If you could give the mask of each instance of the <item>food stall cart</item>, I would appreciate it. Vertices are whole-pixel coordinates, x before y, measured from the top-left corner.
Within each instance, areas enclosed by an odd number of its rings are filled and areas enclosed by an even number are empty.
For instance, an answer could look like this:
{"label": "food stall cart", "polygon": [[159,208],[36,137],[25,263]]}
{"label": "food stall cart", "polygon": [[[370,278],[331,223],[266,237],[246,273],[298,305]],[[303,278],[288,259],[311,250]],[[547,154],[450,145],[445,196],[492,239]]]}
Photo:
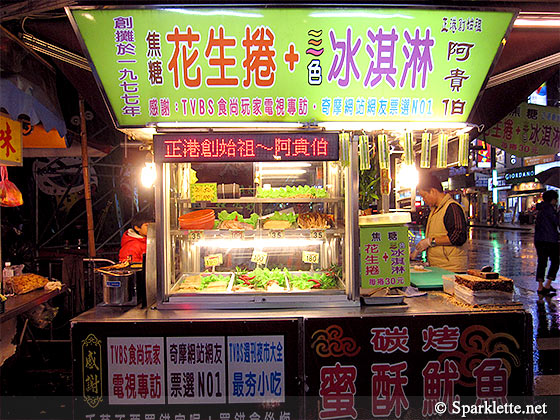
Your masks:
{"label": "food stall cart", "polygon": [[[358,176],[372,158],[381,160],[383,195],[389,195],[388,140],[400,138],[405,123],[410,141],[422,139],[429,151],[432,135],[444,148],[448,135],[464,135],[465,123],[513,18],[512,11],[476,11],[397,9],[218,8],[116,9],[75,8],[68,11],[87,52],[117,126],[152,147],[156,172],[156,222],[148,234],[146,278],[158,290],[153,306],[146,308],[97,307],[72,320],[74,379],[77,418],[116,418],[121,414],[143,418],[286,419],[388,416],[410,411],[432,416],[437,402],[452,402],[456,395],[495,399],[532,392],[530,316],[517,305],[487,308],[459,305],[441,293],[402,299],[399,305],[361,306],[360,233],[358,222]],[[384,252],[370,257],[368,288],[408,284],[408,242],[392,229],[369,233],[370,241],[382,241]],[[375,274],[381,265],[377,258],[398,270],[398,277]],[[449,83],[449,89],[425,91],[432,84]]]}

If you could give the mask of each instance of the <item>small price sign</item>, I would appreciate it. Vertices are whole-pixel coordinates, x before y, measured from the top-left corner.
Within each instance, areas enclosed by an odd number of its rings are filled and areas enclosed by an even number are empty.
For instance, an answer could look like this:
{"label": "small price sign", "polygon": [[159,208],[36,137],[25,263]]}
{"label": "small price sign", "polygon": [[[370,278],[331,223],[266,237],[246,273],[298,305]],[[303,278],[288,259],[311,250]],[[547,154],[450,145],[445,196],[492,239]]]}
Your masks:
{"label": "small price sign", "polygon": [[254,250],[251,259],[251,261],[257,264],[262,265],[266,264],[267,260],[267,253]]}
{"label": "small price sign", "polygon": [[325,239],[325,234],[326,236],[325,230],[319,229],[311,229],[310,232],[310,239],[321,240]]}
{"label": "small price sign", "polygon": [[302,251],[302,260],[304,263],[317,264],[319,263],[319,253],[316,252]]}
{"label": "small price sign", "polygon": [[204,239],[204,232],[202,231],[193,230],[188,232],[188,240],[191,241],[198,241]]}
{"label": "small price sign", "polygon": [[214,267],[222,264],[223,262],[223,257],[221,253],[217,254],[212,254],[205,257],[204,256],[204,261],[205,267]]}
{"label": "small price sign", "polygon": [[268,233],[268,237],[274,239],[281,239],[285,237],[285,234],[284,230],[269,230]]}
{"label": "small price sign", "polygon": [[231,238],[232,239],[239,239],[243,240],[244,238],[244,230],[230,230]]}

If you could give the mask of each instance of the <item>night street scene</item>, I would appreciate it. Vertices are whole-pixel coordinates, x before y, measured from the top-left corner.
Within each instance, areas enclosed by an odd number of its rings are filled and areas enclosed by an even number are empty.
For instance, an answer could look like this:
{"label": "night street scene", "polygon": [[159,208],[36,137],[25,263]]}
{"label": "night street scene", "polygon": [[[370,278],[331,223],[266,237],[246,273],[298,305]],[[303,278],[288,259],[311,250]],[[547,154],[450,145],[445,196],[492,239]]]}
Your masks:
{"label": "night street scene", "polygon": [[560,419],[560,262],[560,5],[557,0],[372,2],[154,2],[10,0],[0,6],[0,420],[213,420],[460,419]]}

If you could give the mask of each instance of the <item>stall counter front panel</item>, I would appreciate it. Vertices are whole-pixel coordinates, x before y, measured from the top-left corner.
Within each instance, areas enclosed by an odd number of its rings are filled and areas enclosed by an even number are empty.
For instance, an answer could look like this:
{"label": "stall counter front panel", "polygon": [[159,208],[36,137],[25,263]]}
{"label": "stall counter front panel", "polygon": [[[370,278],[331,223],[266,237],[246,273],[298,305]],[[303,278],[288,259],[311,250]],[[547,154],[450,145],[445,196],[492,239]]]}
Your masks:
{"label": "stall counter front panel", "polygon": [[353,418],[391,417],[420,418],[433,415],[437,403],[489,401],[494,400],[505,403],[511,398],[532,395],[532,318],[519,306],[492,310],[457,306],[437,294],[407,299],[409,305],[376,307],[303,310],[191,311],[109,308],[97,308],[75,319],[72,326],[73,367],[77,418],[116,419],[118,414],[141,414],[141,418],[212,418],[293,419],[339,418],[345,414]]}

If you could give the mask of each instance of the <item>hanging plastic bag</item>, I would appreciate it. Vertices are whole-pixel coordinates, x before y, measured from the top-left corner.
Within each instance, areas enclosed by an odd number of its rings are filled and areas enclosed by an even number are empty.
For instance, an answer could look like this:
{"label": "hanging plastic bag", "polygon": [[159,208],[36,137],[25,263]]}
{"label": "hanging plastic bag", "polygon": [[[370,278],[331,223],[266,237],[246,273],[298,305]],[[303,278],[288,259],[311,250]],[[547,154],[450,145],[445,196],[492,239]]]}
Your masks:
{"label": "hanging plastic bag", "polygon": [[6,166],[0,166],[0,206],[5,207],[14,207],[19,206],[23,204],[22,194],[15,184],[8,180],[8,175]]}

